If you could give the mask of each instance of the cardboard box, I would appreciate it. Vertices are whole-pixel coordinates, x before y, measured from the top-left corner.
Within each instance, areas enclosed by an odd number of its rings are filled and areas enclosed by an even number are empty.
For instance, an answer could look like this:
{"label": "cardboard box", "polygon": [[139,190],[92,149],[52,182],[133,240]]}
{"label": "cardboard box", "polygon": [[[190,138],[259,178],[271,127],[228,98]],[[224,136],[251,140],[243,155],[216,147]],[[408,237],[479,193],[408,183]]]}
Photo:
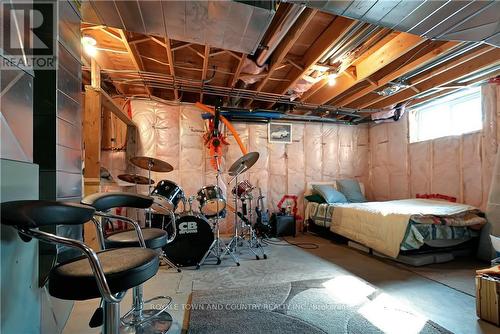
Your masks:
{"label": "cardboard box", "polygon": [[500,303],[499,305],[500,297],[500,277],[485,275],[476,275],[476,308],[477,316],[483,320],[487,321],[500,327]]}

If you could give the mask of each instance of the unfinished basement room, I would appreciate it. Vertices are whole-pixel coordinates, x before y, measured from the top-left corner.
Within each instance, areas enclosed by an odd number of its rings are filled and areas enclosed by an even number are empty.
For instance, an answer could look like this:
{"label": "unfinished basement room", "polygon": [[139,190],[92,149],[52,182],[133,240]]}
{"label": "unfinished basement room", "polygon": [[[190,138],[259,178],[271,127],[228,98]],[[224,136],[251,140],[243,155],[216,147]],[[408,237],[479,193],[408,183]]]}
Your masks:
{"label": "unfinished basement room", "polygon": [[250,333],[303,334],[494,334],[500,331],[500,0],[185,0],[1,0],[0,5],[0,258],[0,334],[245,334]]}

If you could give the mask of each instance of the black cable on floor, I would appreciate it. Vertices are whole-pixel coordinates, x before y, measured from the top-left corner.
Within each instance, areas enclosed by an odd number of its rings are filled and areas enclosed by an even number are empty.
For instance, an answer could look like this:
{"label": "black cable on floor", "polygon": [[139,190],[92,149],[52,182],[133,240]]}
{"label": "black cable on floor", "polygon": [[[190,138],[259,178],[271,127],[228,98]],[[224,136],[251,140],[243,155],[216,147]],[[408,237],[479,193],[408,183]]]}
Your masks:
{"label": "black cable on floor", "polygon": [[[304,249],[318,249],[319,245],[314,243],[304,242],[292,242],[283,237],[280,238],[275,238],[279,240],[280,241],[276,241],[269,239],[271,238],[264,238],[262,239],[262,243],[269,245],[284,246],[295,246]],[[282,241],[286,242],[286,244],[283,244]]]}

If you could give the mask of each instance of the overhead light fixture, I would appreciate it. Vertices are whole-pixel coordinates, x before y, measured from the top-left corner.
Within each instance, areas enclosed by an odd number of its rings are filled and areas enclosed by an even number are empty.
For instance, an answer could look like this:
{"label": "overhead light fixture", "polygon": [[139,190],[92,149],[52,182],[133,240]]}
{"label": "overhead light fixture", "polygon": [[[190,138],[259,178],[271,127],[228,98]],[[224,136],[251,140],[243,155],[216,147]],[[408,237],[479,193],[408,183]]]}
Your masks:
{"label": "overhead light fixture", "polygon": [[331,86],[335,85],[336,81],[337,75],[336,73],[332,73],[328,74],[328,85]]}
{"label": "overhead light fixture", "polygon": [[375,91],[375,93],[381,96],[390,96],[397,93],[398,92],[411,86],[403,82],[389,82],[390,86],[387,87],[379,91]]}
{"label": "overhead light fixture", "polygon": [[97,50],[96,45],[97,44],[95,39],[89,36],[83,36],[81,41],[85,52],[90,56],[93,57],[97,54]]}

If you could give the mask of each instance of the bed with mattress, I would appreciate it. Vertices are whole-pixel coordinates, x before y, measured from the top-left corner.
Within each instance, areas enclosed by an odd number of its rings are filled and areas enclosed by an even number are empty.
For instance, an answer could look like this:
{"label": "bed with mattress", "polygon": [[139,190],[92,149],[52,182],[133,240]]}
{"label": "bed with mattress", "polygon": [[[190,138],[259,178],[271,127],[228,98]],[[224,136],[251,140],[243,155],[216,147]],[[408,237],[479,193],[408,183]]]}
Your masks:
{"label": "bed with mattress", "polygon": [[[424,199],[407,199],[401,200],[378,202],[348,203],[324,203],[306,202],[305,217],[309,224],[320,229],[328,230],[353,242],[365,249],[378,255],[392,258],[414,265],[418,265],[445,261],[453,259],[453,255],[442,253],[465,248],[474,245],[480,233],[480,229],[486,222],[483,213],[474,207],[463,204]],[[309,182],[305,194],[311,195],[313,184],[328,184],[336,188],[336,182]]]}

